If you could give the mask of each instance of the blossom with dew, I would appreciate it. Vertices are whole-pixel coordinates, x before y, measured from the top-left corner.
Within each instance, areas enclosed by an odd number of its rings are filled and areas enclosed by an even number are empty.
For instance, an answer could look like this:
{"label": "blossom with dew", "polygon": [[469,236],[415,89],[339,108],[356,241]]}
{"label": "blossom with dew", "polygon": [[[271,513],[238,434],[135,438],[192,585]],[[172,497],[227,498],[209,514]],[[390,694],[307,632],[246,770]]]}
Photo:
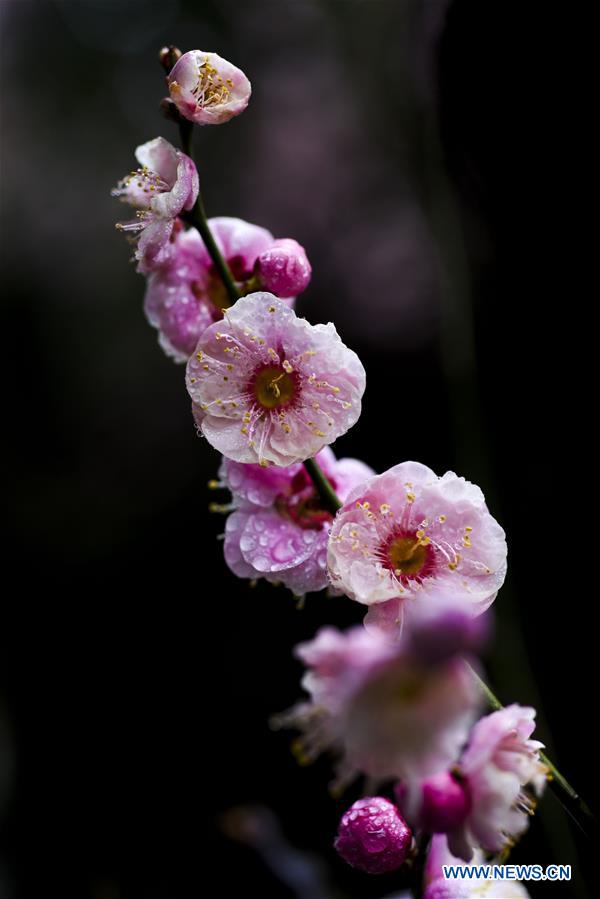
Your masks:
{"label": "blossom with dew", "polygon": [[[442,835],[436,835],[432,839],[425,870],[423,899],[481,899],[529,899],[529,894],[523,885],[517,881],[509,880],[486,880],[467,876],[463,878],[449,879],[444,878],[443,866],[462,864],[461,861],[452,855],[448,848],[446,837]],[[472,865],[482,865],[485,861],[483,854],[478,851],[472,861]]]}
{"label": "blossom with dew", "polygon": [[[174,228],[162,262],[148,276],[145,300],[145,312],[150,323],[159,330],[159,341],[165,352],[177,362],[186,362],[194,350],[202,333],[211,324],[222,319],[223,309],[230,304],[224,284],[200,235],[193,227],[185,231],[178,221]],[[255,283],[254,269],[258,256],[276,243],[269,230],[233,217],[217,217],[209,219],[208,223],[218,248],[229,267],[240,291],[244,292],[247,284]],[[290,295],[286,300],[289,305],[293,304],[294,297]]]}
{"label": "blossom with dew", "polygon": [[251,93],[251,85],[245,74],[235,66],[215,53],[199,50],[192,50],[183,54],[176,63],[167,77],[170,97],[183,117],[197,124],[204,125],[222,124],[244,111],[248,104]]}
{"label": "blossom with dew", "polygon": [[419,780],[446,768],[457,758],[476,716],[481,698],[472,674],[461,657],[452,657],[433,665],[421,659],[408,640],[398,644],[390,643],[383,634],[356,627],[344,633],[332,628],[322,628],[314,640],[296,647],[296,655],[308,666],[302,684],[310,695],[310,701],[299,705],[274,721],[277,725],[299,727],[303,735],[295,744],[300,761],[311,761],[325,749],[333,749],[341,758],[337,781],[339,785],[347,783],[360,772],[379,782],[388,779]]}
{"label": "blossom with dew", "polygon": [[223,321],[210,326],[201,337],[187,368],[187,387],[193,402],[194,416],[199,429],[213,447],[226,457],[239,462],[286,466],[312,457],[351,427],[359,418],[366,377],[364,369],[357,355],[343,344],[333,325],[313,325],[298,316],[282,301],[269,293],[257,292],[244,297],[224,313]]}
{"label": "blossom with dew", "polygon": [[144,310],[149,323],[159,331],[159,342],[166,354],[178,362],[186,362],[194,350],[199,338],[209,325],[222,317],[222,309],[211,300],[209,279],[206,267],[202,264],[201,257],[204,245],[197,231],[192,228],[188,230],[176,229],[172,235],[170,252],[165,262],[149,275],[146,285]]}
{"label": "blossom with dew", "polygon": [[312,270],[304,249],[297,241],[290,239],[279,239],[274,242],[270,248],[261,253],[256,262],[256,274],[260,280],[262,289],[271,292],[280,297],[295,296],[304,291],[310,282]]}
{"label": "blossom with dew", "polygon": [[460,826],[448,833],[448,845],[453,854],[468,861],[472,858],[474,846],[493,853],[509,849],[528,827],[529,819],[536,806],[536,798],[541,795],[547,782],[548,768],[541,760],[539,751],[543,744],[530,738],[535,726],[535,709],[514,704],[481,718],[472,729],[468,745],[462,756],[458,767],[471,799],[470,811]]}
{"label": "blossom with dew", "polygon": [[339,855],[351,866],[370,874],[382,874],[397,870],[408,858],[412,845],[412,832],[393,803],[383,797],[376,796],[362,798],[354,803],[342,816],[334,846]]}
{"label": "blossom with dew", "polygon": [[123,178],[112,191],[112,195],[136,209],[136,217],[133,221],[116,224],[118,229],[138,236],[135,257],[138,262],[138,271],[148,273],[165,261],[169,253],[169,243],[176,218],[184,211],[192,209],[198,196],[199,186],[198,173],[192,160],[160,136],[138,147],[134,153],[141,167]]}
{"label": "blossom with dew", "polygon": [[357,601],[370,607],[365,625],[394,633],[401,629],[404,616],[414,611],[424,599],[450,597],[478,615],[491,604],[504,580],[506,569],[506,544],[504,531],[490,514],[481,489],[450,471],[440,478],[429,468],[417,462],[403,462],[351,492],[333,523],[328,549],[328,563],[332,584]]}
{"label": "blossom with dew", "polygon": [[[273,466],[268,468],[223,459],[220,471],[220,485],[230,489],[235,510],[227,519],[224,546],[225,559],[230,569],[239,577],[256,579],[265,578],[274,583],[280,582],[297,595],[323,590],[328,584],[326,557],[328,532],[333,516],[323,505],[303,465],[299,463],[283,468]],[[372,476],[373,471],[361,461],[354,459],[336,459],[331,449],[327,446],[315,458],[338,496],[343,498],[357,485]]]}

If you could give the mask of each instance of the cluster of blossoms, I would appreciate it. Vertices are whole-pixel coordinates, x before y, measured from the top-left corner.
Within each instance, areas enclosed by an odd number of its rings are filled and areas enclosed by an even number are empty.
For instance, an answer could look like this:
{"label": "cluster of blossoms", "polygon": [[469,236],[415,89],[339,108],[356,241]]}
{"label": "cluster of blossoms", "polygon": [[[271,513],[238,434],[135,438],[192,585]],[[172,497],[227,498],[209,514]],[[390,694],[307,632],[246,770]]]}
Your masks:
{"label": "cluster of blossoms", "polygon": [[[477,649],[486,629],[473,629],[471,617],[459,608],[444,604],[435,615],[420,616],[398,646],[386,639],[384,634],[357,628],[344,633],[330,628],[323,629],[313,641],[299,646],[296,653],[308,668],[302,684],[311,698],[275,719],[276,725],[298,727],[303,734],[296,747],[303,758],[310,761],[324,750],[332,750],[339,758],[337,787],[363,774],[373,785],[395,782],[394,797],[406,820],[419,832],[446,834],[451,852],[468,862],[477,848],[496,854],[507,850],[526,829],[529,815],[545,786],[547,771],[538,754],[542,744],[530,739],[534,726],[535,710],[514,705],[476,720],[481,710],[481,694],[466,659]],[[349,843],[342,820],[343,845]]]}
{"label": "cluster of blossoms", "polygon": [[[469,862],[482,853],[505,853],[524,830],[548,775],[533,734],[535,711],[514,705],[480,718],[482,696],[473,667],[488,629],[485,615],[506,577],[505,533],[489,512],[481,489],[450,471],[440,477],[420,462],[402,462],[379,475],[358,459],[337,459],[329,446],[358,421],[367,377],[358,356],[342,342],[333,324],[312,324],[295,314],[295,300],[310,284],[311,268],[304,249],[293,239],[275,239],[267,229],[229,216],[205,220],[198,174],[192,158],[159,136],[135,150],[140,167],[120,181],[112,194],[136,209],[135,220],[117,226],[134,236],[137,270],[146,277],[145,312],[168,356],[186,365],[186,383],[198,432],[222,455],[216,486],[231,493],[224,533],[224,559],[235,576],[281,583],[296,595],[331,589],[366,607],[365,623],[344,633],[328,626],[295,651],[307,669],[302,683],[310,698],[277,718],[275,724],[300,729],[295,751],[306,762],[328,749],[336,756],[339,789],[362,774],[381,795],[365,796],[344,812],[335,843],[338,853],[353,866],[373,874],[396,870],[415,859],[420,835],[434,835],[425,878],[426,899],[479,895],[472,887],[456,893],[440,877],[441,859],[454,856]],[[183,54],[168,50],[169,115],[186,127],[226,122],[246,109],[252,89],[244,73],[214,53],[196,50]],[[495,883],[485,895],[526,896],[518,884],[500,894]]]}
{"label": "cluster of blossoms", "polygon": [[[148,276],[144,307],[148,320],[159,332],[159,341],[166,353],[179,363],[185,363],[195,351],[199,339],[210,325],[222,320],[227,306],[226,291],[203,241],[195,227],[183,230],[180,219],[159,265],[154,266]],[[250,291],[265,287],[272,291],[289,306],[293,306],[296,295],[302,292],[310,281],[311,269],[303,249],[295,241],[275,239],[266,229],[232,217],[217,217],[207,221],[216,243],[241,289]]]}
{"label": "cluster of blossoms", "polygon": [[[138,272],[147,276],[145,311],[150,324],[158,329],[160,346],[177,362],[186,362],[193,353],[201,336],[210,325],[222,319],[228,303],[227,293],[208,248],[195,227],[185,227],[199,198],[199,175],[192,159],[160,136],[138,147],[135,154],[139,167],[120,180],[112,195],[135,209],[135,219],[117,224],[118,229],[132,235],[136,245],[134,256]],[[208,227],[219,253],[229,267],[240,295],[269,291],[292,307],[296,296],[306,289],[311,280],[311,267],[303,247],[293,239],[277,239],[266,229],[233,217],[220,217],[208,220]],[[192,51],[181,56],[167,77],[171,100],[182,116],[198,124],[220,124],[244,111],[250,96],[250,85],[243,72],[213,53]]]}

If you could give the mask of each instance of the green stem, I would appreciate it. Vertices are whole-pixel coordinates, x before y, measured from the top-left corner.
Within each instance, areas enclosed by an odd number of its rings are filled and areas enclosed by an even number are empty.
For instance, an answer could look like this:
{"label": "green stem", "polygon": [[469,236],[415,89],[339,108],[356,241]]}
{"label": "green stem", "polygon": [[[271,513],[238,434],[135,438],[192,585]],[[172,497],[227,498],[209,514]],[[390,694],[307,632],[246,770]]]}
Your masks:
{"label": "green stem", "polygon": [[[220,252],[209,227],[200,190],[195,205],[186,219],[197,228],[201,236],[226,289],[231,305],[235,303],[241,296],[227,263]],[[307,459],[304,464],[306,470],[314,484],[325,508],[335,516],[342,504],[322,470],[315,459]],[[193,124],[187,120],[180,117],[179,126],[181,143],[183,151],[192,159],[194,158],[192,142]]]}
{"label": "green stem", "polygon": [[[549,783],[550,787],[563,807],[585,835],[591,839],[593,835],[597,835],[599,828],[598,820],[587,804],[579,795],[568,781],[544,753],[540,752],[540,759],[549,771]],[[489,707],[496,711],[505,708],[490,688],[479,676],[472,667],[468,666],[475,680]]]}
{"label": "green stem", "polygon": [[[200,189],[196,202],[192,210],[186,218],[192,225],[196,227],[200,234],[226,290],[231,306],[235,303],[241,296],[227,262],[222,255],[215,241],[209,226]],[[193,128],[192,123],[181,118],[179,124],[182,149],[193,160],[192,134]]]}
{"label": "green stem", "polygon": [[314,458],[305,460],[304,465],[307,472],[314,484],[318,494],[322,501],[325,508],[334,515],[341,508],[342,504],[334,490],[316,460]]}

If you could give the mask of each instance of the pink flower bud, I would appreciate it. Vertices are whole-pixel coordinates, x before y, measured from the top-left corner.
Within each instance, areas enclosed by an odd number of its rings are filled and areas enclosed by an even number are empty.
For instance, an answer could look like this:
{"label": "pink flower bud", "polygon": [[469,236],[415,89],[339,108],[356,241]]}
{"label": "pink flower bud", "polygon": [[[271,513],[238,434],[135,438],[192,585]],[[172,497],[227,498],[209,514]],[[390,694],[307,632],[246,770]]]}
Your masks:
{"label": "pink flower bud", "polygon": [[445,833],[462,825],[471,808],[471,798],[466,785],[453,774],[447,771],[429,778],[422,784],[422,800],[419,818],[420,827],[428,833]]}
{"label": "pink flower bud", "polygon": [[221,124],[244,111],[249,102],[251,87],[249,80],[242,71],[215,53],[198,50],[193,50],[184,54],[176,63],[167,78],[170,96],[182,116],[197,124]]}
{"label": "pink flower bud", "polygon": [[348,864],[370,874],[379,874],[394,871],[404,863],[410,851],[412,843],[412,833],[396,807],[387,799],[380,797],[369,797],[356,801],[342,816],[335,842],[335,849]]}
{"label": "pink flower bud", "polygon": [[275,241],[272,246],[261,254],[257,260],[255,270],[261,280],[263,288],[280,297],[288,297],[295,296],[305,290],[310,282],[312,270],[303,247],[292,239],[281,239]]}

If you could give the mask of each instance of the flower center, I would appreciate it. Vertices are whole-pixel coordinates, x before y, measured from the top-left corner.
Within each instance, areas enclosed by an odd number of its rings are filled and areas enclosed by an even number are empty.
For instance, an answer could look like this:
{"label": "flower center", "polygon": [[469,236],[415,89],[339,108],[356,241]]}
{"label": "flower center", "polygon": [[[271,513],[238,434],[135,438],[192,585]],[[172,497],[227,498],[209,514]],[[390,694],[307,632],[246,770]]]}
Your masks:
{"label": "flower center", "polygon": [[267,366],[258,372],[254,379],[253,390],[257,401],[264,409],[271,409],[283,407],[289,405],[293,399],[296,391],[296,384],[293,373],[289,373],[277,366]]}
{"label": "flower center", "polygon": [[425,573],[425,569],[429,568],[431,550],[429,544],[424,544],[417,536],[401,536],[394,539],[387,548],[387,554],[390,566],[398,576],[412,577]]}
{"label": "flower center", "polygon": [[150,170],[146,165],[132,172],[120,181],[117,187],[111,193],[113,197],[121,198],[130,205],[139,209],[147,209],[150,205],[152,197],[170,190],[169,186],[159,174]]}
{"label": "flower center", "polygon": [[[334,520],[330,512],[324,509],[312,483],[302,468],[292,479],[290,493],[280,495],[276,500],[276,506],[280,514],[291,520],[298,526],[304,530],[322,530],[323,526]],[[332,488],[336,491],[336,485],[332,478],[327,478]]]}
{"label": "flower center", "polygon": [[229,78],[225,80],[218,74],[218,70],[206,60],[199,66],[197,83],[192,92],[196,97],[197,102],[203,107],[215,105],[227,101],[233,86],[233,81]]}

